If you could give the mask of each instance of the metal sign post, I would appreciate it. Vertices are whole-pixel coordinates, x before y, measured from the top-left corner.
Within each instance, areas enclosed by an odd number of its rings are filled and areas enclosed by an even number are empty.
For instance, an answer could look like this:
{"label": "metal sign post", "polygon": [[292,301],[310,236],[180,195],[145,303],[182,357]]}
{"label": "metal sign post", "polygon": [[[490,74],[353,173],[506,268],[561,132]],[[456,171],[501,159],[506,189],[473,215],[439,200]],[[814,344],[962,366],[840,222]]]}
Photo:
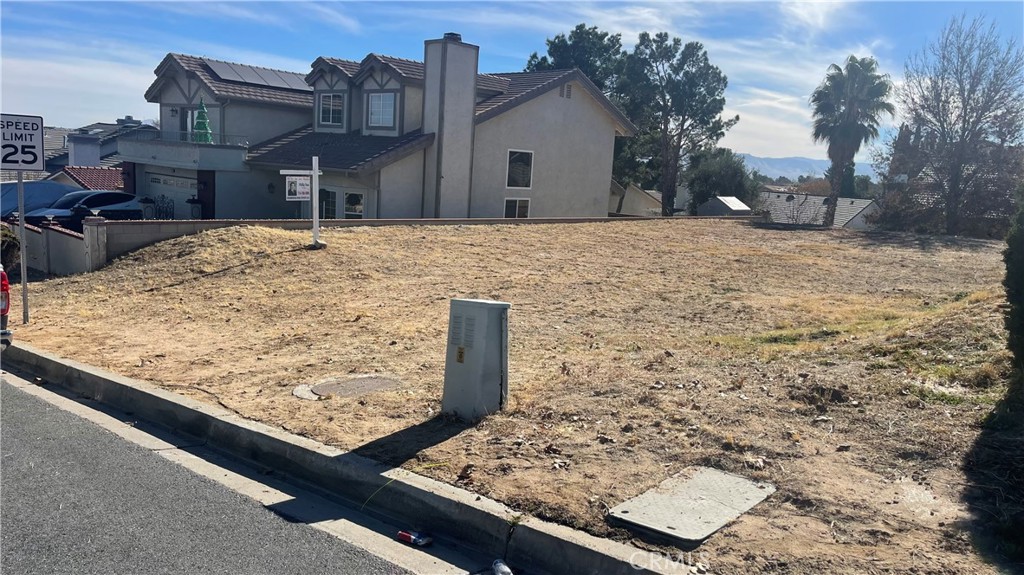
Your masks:
{"label": "metal sign post", "polygon": [[44,130],[42,117],[11,114],[1,114],[0,119],[1,146],[2,170],[17,170],[17,185],[20,234],[20,264],[23,319],[24,324],[29,324],[26,242],[24,184],[23,171],[45,171],[44,148]]}
{"label": "metal sign post", "polygon": [[21,288],[23,315],[23,324],[29,324],[29,319],[28,290],[27,281],[27,265],[26,246],[27,240],[26,235],[24,186],[23,177],[23,171],[19,170],[17,173],[17,184],[20,239],[20,266]]}
{"label": "metal sign post", "polygon": [[312,170],[280,170],[279,173],[286,176],[306,176],[311,178],[311,198],[299,197],[300,192],[297,184],[294,196],[289,196],[290,190],[286,189],[286,200],[300,200],[311,199],[312,227],[312,235],[313,241],[310,247],[314,249],[324,248],[326,244],[319,241],[320,222],[319,221],[319,175],[321,175],[319,168],[319,160],[318,156],[312,156]]}

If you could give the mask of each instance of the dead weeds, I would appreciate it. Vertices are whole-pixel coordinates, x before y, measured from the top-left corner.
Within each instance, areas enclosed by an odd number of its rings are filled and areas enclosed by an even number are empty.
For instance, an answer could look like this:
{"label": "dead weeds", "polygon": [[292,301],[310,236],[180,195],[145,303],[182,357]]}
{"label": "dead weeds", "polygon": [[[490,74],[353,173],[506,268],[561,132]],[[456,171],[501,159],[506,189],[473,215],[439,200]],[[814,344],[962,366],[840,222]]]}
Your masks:
{"label": "dead weeds", "polygon": [[[392,227],[324,230],[327,250],[303,251],[308,234],[253,227],[222,229],[168,241],[130,254],[96,273],[33,284],[34,319],[17,337],[45,349],[227,407],[242,415],[344,448],[353,449],[503,501],[515,509],[602,535],[627,538],[604,521],[607,509],[692,464],[704,464],[773,481],[780,493],[703,544],[714,572],[857,573],[875,572],[983,573],[994,569],[964,547],[963,461],[996,399],[1005,389],[1008,367],[999,312],[1002,269],[998,242],[924,241],[914,236],[758,229],[732,222],[680,220],[567,225]],[[449,300],[455,296],[510,301],[510,407],[472,427],[438,421]],[[400,388],[315,402],[294,398],[291,389],[338,377],[385,373],[402,381]]]}

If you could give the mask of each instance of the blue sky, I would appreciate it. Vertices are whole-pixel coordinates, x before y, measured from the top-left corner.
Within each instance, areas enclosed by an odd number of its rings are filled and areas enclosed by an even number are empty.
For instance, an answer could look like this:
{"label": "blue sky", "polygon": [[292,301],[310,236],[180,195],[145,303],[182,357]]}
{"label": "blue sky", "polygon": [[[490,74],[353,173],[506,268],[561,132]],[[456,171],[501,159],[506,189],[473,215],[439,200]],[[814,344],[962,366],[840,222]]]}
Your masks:
{"label": "blue sky", "polygon": [[[465,41],[479,45],[481,72],[520,71],[532,51],[544,52],[545,40],[582,22],[622,35],[623,44],[631,49],[640,31],[663,32],[704,43],[711,60],[729,77],[726,112],[742,118],[721,143],[739,152],[771,157],[799,156],[825,158],[825,146],[811,142],[808,97],[829,66],[853,54],[878,58],[882,69],[899,82],[906,58],[933,40],[952,16],[986,15],[1006,37],[1021,42],[1024,25],[1024,1],[995,2],[600,2],[307,2],[303,1],[49,2],[5,0],[0,4],[0,50],[3,112],[43,116],[47,125],[74,127],[131,114],[138,118],[156,118],[156,105],[145,102],[143,93],[154,79],[153,70],[167,52],[178,52],[305,73],[318,55],[359,60],[370,52],[422,60],[423,41],[450,31],[461,32]],[[857,159],[867,161],[866,151]]]}

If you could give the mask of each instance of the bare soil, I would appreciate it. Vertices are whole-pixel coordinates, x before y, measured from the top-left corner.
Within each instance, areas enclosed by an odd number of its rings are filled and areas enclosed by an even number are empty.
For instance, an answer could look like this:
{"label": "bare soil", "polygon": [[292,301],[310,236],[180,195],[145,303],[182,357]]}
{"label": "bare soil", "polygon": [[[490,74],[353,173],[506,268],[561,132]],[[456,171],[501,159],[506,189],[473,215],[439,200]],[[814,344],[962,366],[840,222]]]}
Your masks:
{"label": "bare soil", "polygon": [[[1002,243],[840,231],[778,231],[727,221],[674,220],[563,225],[479,226],[413,226],[324,230],[327,250],[305,250],[309,234],[243,226],[175,239],[127,255],[96,273],[32,284],[33,322],[16,330],[18,340],[233,410],[238,414],[464,487],[536,516],[656,550],[605,522],[607,509],[693,464],[708,465],[775,483],[780,491],[699,547],[714,573],[994,573],[997,569],[971,547],[974,510],[962,495],[968,482],[962,467],[983,422],[1006,389],[1009,366],[1001,315]],[[449,298],[485,298],[510,302],[510,406],[470,427],[439,416]],[[291,395],[295,386],[368,373],[400,380],[399,388],[309,402]]]}

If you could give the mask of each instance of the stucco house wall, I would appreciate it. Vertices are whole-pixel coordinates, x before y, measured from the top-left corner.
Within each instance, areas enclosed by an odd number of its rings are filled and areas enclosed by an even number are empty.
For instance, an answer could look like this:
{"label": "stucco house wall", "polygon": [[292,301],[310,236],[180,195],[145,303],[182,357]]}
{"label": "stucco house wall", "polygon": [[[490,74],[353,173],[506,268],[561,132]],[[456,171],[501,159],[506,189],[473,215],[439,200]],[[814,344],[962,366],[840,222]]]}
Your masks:
{"label": "stucco house wall", "polygon": [[222,133],[223,116],[220,104],[216,101],[215,97],[207,91],[195,80],[184,78],[183,74],[177,73],[161,90],[159,94],[160,107],[160,128],[163,133],[172,133],[186,131],[182,129],[182,118],[188,117],[185,110],[192,108],[197,108],[201,99],[207,108],[211,131],[215,133]]}
{"label": "stucco house wall", "polygon": [[380,173],[380,197],[378,217],[391,219],[398,218],[421,218],[423,211],[423,171],[424,153],[420,151],[382,169]]}
{"label": "stucco house wall", "polygon": [[[265,219],[285,217],[301,217],[299,206],[300,202],[288,202],[285,198],[285,177],[277,173],[260,170],[243,172],[217,171],[216,176],[215,212],[218,219]],[[268,184],[274,184],[273,193],[269,191]]]}
{"label": "stucco house wall", "polygon": [[246,102],[231,102],[224,106],[224,133],[243,137],[252,145],[293,130],[310,123],[308,109],[269,105],[263,105]]}
{"label": "stucco house wall", "polygon": [[404,105],[404,134],[422,127],[423,99],[423,92],[422,88],[411,86],[404,86],[402,96],[402,101]]}
{"label": "stucco house wall", "polygon": [[[503,217],[505,198],[526,198],[530,200],[529,217],[549,217],[564,216],[597,217],[607,215],[609,182],[611,178],[615,133],[615,126],[605,110],[577,82],[572,82],[572,98],[561,97],[557,88],[476,126],[473,180],[472,217]],[[510,150],[533,151],[533,171],[530,189],[508,189],[507,180],[508,154]]]}

